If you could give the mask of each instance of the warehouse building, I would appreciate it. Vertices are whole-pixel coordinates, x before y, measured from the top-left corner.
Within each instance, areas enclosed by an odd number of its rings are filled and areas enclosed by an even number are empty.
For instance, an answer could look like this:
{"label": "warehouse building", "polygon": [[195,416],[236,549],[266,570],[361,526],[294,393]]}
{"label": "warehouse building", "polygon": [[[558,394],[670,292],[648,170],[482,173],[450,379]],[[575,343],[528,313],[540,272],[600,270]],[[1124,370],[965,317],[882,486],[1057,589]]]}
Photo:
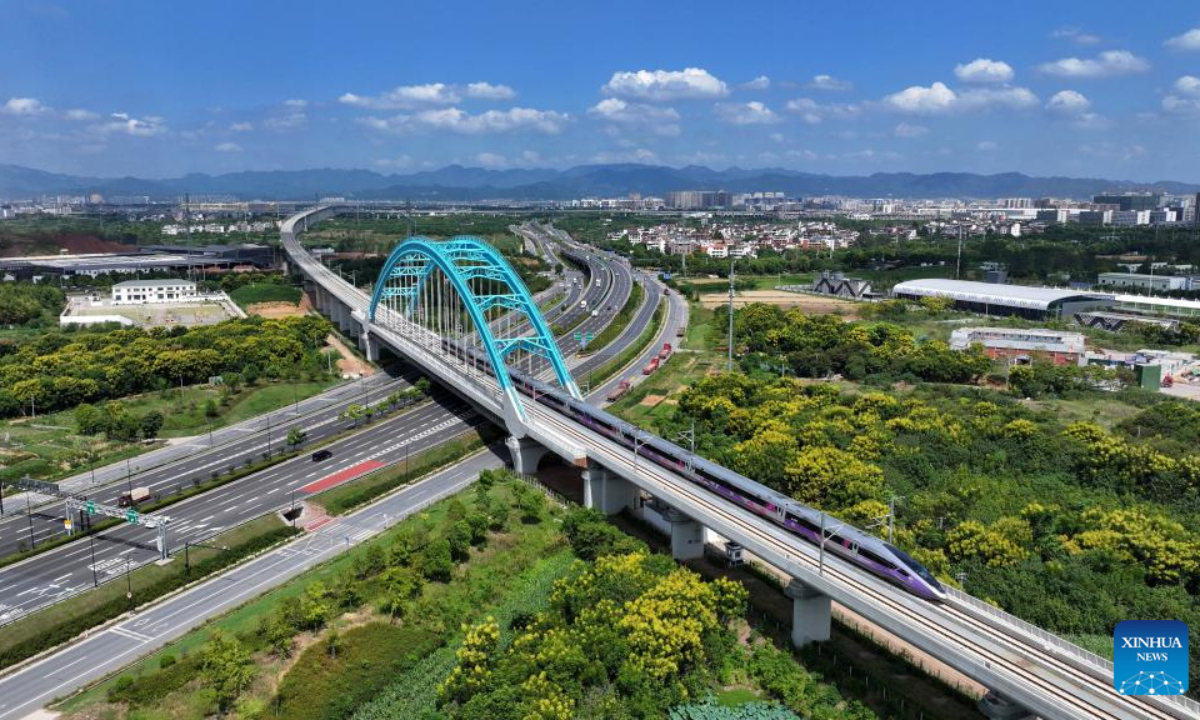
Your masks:
{"label": "warehouse building", "polygon": [[975,344],[981,345],[992,359],[1003,358],[1022,364],[1035,359],[1046,360],[1056,365],[1083,365],[1086,349],[1086,338],[1083,334],[1038,328],[967,327],[954,330],[951,336],[950,345],[952,349],[964,350]]}
{"label": "warehouse building", "polygon": [[1023,286],[943,279],[922,279],[898,283],[893,289],[893,296],[904,299],[919,300],[924,297],[940,297],[950,299],[955,309],[992,316],[1016,316],[1034,320],[1067,317],[1084,311],[1112,309],[1114,302],[1114,295],[1082,292],[1072,289]]}

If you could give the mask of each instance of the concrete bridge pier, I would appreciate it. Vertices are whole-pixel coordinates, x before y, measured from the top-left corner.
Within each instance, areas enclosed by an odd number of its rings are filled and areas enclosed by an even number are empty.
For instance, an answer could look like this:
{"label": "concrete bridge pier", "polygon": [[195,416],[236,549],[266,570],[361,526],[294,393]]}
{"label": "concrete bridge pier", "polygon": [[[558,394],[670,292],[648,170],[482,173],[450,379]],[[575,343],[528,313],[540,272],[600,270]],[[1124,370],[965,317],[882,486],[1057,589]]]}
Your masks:
{"label": "concrete bridge pier", "polygon": [[587,468],[583,473],[584,503],[586,507],[597,509],[607,515],[617,514],[624,509],[633,507],[636,499],[636,489],[631,483],[609,471],[599,464],[589,461]]}
{"label": "concrete bridge pier", "polygon": [[692,518],[673,508],[668,508],[665,517],[671,524],[671,546],[674,559],[682,561],[700,558],[704,553],[704,526]]}
{"label": "concrete bridge pier", "polygon": [[379,359],[379,341],[370,335],[369,331],[364,330],[358,337],[358,345],[368,361],[372,363],[377,363]]}
{"label": "concrete bridge pier", "polygon": [[549,451],[537,442],[527,437],[509,436],[505,442],[511,457],[514,471],[522,475],[532,475],[536,474],[539,462]]}
{"label": "concrete bridge pier", "polygon": [[793,600],[793,624],[791,638],[794,646],[802,647],[810,642],[822,642],[830,640],[831,624],[831,604],[830,597],[793,578],[785,590],[785,594]]}

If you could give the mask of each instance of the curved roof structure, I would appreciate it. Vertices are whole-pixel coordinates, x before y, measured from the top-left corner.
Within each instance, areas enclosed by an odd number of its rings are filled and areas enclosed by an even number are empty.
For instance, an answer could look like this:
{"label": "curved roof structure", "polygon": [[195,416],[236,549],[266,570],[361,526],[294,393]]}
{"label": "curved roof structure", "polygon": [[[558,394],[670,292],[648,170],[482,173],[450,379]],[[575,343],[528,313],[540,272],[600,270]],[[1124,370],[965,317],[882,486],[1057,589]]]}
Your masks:
{"label": "curved roof structure", "polygon": [[898,283],[892,290],[895,295],[945,297],[960,301],[1047,311],[1054,305],[1067,301],[1080,301],[1092,299],[1113,300],[1112,294],[1082,292],[1066,288],[1037,287],[944,279],[921,279]]}

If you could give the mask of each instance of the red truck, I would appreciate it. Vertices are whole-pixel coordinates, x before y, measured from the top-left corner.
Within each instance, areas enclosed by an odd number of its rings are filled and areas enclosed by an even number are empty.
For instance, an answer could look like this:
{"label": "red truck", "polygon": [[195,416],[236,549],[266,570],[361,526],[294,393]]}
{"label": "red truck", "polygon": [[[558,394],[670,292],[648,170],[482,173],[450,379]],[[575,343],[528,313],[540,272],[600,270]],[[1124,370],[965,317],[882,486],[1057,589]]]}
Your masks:
{"label": "red truck", "polygon": [[643,368],[643,375],[648,375],[652,374],[656,370],[657,370],[660,364],[660,358],[656,356],[657,357],[652,358],[648,364]]}
{"label": "red truck", "polygon": [[620,382],[606,397],[607,402],[614,402],[620,398],[630,390],[631,382],[628,378]]}
{"label": "red truck", "polygon": [[670,343],[664,343],[663,348],[659,351],[658,357],[660,360],[664,360],[670,355],[672,351],[672,347]]}

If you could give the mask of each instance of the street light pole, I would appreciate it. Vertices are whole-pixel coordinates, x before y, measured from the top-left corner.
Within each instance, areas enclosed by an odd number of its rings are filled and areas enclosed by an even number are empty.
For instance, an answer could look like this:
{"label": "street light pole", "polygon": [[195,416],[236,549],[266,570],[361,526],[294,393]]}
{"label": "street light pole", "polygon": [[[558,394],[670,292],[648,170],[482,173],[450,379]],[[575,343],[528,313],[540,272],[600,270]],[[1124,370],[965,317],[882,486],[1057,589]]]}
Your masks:
{"label": "street light pole", "polygon": [[94,533],[89,532],[89,546],[91,558],[91,567],[93,574],[94,587],[98,587],[98,576],[96,566],[94,547]]}
{"label": "street light pole", "polygon": [[728,311],[729,315],[728,326],[728,343],[727,372],[731,372],[733,363],[733,340],[734,318],[734,300],[735,278],[735,258],[730,256],[729,293],[729,304]]}
{"label": "street light pole", "polygon": [[31,502],[27,492],[26,503],[27,518],[30,537],[31,550],[37,546],[32,523],[31,508]]}

